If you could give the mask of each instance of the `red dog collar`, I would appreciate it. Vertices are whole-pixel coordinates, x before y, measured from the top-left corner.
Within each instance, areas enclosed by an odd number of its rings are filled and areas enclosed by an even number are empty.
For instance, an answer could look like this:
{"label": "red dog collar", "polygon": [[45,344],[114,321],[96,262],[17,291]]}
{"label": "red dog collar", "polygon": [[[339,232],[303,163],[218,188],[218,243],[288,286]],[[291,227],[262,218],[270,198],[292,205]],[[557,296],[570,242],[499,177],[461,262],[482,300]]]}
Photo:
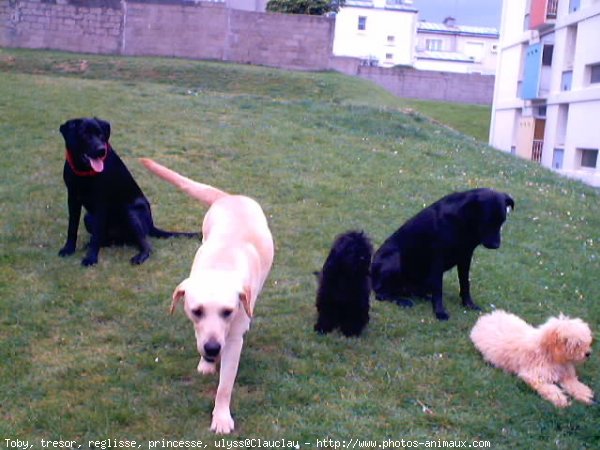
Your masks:
{"label": "red dog collar", "polygon": [[[77,176],[87,177],[96,176],[100,173],[93,170],[83,171],[76,168],[73,159],[70,149],[66,148],[65,157],[66,160],[72,170]],[[107,141],[105,145],[105,151],[104,155],[101,159],[103,162],[107,158],[109,150],[110,150],[110,146]]]}

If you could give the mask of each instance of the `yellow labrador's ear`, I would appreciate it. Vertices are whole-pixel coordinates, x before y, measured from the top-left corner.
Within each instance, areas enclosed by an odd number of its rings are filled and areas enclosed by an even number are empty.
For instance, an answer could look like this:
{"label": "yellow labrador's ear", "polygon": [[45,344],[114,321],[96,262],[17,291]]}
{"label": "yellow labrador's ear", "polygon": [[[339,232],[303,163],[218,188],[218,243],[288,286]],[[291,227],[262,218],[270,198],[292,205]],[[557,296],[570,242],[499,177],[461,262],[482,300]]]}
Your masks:
{"label": "yellow labrador's ear", "polygon": [[251,292],[249,287],[245,287],[243,292],[239,294],[239,298],[243,306],[245,311],[249,318],[253,318],[253,309],[251,303]]}
{"label": "yellow labrador's ear", "polygon": [[186,284],[187,279],[183,281],[175,288],[175,289],[172,295],[172,301],[170,309],[170,314],[172,315],[176,307],[178,302],[184,297]]}

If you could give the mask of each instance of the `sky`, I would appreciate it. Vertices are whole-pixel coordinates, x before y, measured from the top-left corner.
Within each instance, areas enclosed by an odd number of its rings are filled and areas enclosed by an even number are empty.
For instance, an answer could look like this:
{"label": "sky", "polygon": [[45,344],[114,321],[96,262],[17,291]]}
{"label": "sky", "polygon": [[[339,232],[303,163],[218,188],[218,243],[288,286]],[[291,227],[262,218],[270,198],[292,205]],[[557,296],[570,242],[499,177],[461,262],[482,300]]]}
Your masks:
{"label": "sky", "polygon": [[413,0],[413,6],[419,10],[419,19],[439,23],[443,22],[444,18],[450,16],[456,18],[456,25],[467,25],[491,27],[499,28],[502,4],[502,0]]}

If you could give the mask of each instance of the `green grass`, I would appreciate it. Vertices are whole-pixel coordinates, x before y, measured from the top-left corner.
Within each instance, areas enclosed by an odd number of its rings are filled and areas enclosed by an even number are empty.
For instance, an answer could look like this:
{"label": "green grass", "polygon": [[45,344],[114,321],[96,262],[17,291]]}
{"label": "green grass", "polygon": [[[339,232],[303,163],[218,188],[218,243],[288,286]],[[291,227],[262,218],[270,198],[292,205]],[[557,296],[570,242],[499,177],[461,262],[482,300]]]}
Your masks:
{"label": "green grass", "polygon": [[471,136],[480,141],[488,143],[491,112],[491,107],[489,106],[462,104],[421,100],[410,100],[405,100],[406,104],[411,107],[434,120],[452,128],[464,134]]}
{"label": "green grass", "polygon": [[[197,230],[205,210],[144,170],[135,158],[149,156],[195,179],[258,198],[269,218],[277,246],[275,265],[256,309],[256,318],[246,340],[233,399],[236,428],[233,438],[292,439],[315,448],[317,439],[489,440],[494,448],[597,448],[599,409],[578,404],[562,411],[554,408],[517,379],[485,364],[467,337],[478,314],[461,309],[455,271],[445,277],[446,305],[452,316],[447,324],[435,321],[428,303],[420,301],[411,311],[374,301],[370,325],[361,339],[347,339],[336,333],[322,337],[311,331],[315,318],[313,270],[319,269],[336,234],[352,228],[366,229],[377,246],[414,212],[452,190],[486,186],[510,192],[517,207],[505,227],[503,247],[496,251],[477,249],[472,272],[474,298],[489,311],[495,304],[536,324],[559,312],[586,319],[596,331],[600,317],[600,196],[597,190],[558,177],[534,164],[497,151],[439,124],[413,109],[434,115],[431,109],[393,97],[369,83],[333,73],[296,73],[246,66],[161,59],[133,59],[8,50],[0,50],[1,231],[0,306],[0,448],[7,439],[76,439],[86,448],[88,439],[200,439],[214,446],[208,427],[217,381],[196,375],[197,358],[192,327],[181,312],[168,316],[171,290],[186,276],[198,244],[188,240],[153,240],[154,254],[143,266],[131,267],[132,248],[102,249],[98,267],[80,267],[86,235],[82,231],[77,254],[65,260],[56,256],[67,231],[66,193],[61,179],[64,151],[58,126],[70,117],[96,115],[112,122],[111,141],[150,199],[157,224],[166,229]],[[582,380],[598,391],[599,358],[596,354],[579,371]],[[75,69],[83,58],[90,64],[82,73]]]}
{"label": "green grass", "polygon": [[285,100],[323,100],[337,104],[364,104],[383,107],[402,107],[415,110],[454,129],[484,142],[488,141],[491,108],[486,106],[394,98],[382,89],[372,87],[366,91],[364,81],[334,73],[303,73],[268,70],[258,67],[216,63],[207,64],[174,59],[128,58],[69,54],[53,52],[41,52],[24,50],[14,51],[0,51],[0,69],[22,73],[59,75],[87,79],[105,79],[136,82],[146,79],[150,81],[178,86],[192,96],[206,91],[233,94],[249,94]]}

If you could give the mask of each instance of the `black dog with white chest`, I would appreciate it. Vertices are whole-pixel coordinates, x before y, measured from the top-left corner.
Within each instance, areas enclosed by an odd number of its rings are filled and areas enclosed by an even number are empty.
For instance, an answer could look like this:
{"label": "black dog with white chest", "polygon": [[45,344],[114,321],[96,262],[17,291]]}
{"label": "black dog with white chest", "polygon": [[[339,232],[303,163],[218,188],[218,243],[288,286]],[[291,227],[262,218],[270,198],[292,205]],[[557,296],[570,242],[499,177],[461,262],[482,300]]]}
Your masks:
{"label": "black dog with white chest", "polygon": [[100,246],[129,244],[139,247],[139,253],[130,260],[134,264],[141,264],[150,256],[151,248],[146,236],[166,238],[174,236],[197,237],[199,233],[184,233],[170,232],[159,229],[154,225],[149,202],[125,165],[109,143],[111,128],[109,122],[96,118],[81,118],[69,120],[59,127],[65,141],[66,151],[63,178],[67,188],[69,217],[67,240],[59,255],[65,257],[75,252],[82,206],[87,210],[83,221],[91,237],[82,265],[89,266],[97,263]]}
{"label": "black dog with white chest", "polygon": [[514,201],[508,194],[485,188],[449,194],[429,206],[410,219],[384,242],[374,255],[372,266],[372,283],[377,299],[395,302],[403,306],[412,306],[412,302],[404,297],[431,295],[433,310],[438,320],[448,320],[449,316],[444,306],[442,292],[444,272],[457,265],[461,299],[464,306],[471,309],[480,309],[471,298],[469,274],[473,252],[480,244],[489,249],[498,249],[501,243],[501,228],[507,217],[508,212],[514,208]]}
{"label": "black dog with white chest", "polygon": [[322,334],[328,333],[339,327],[344,336],[359,336],[369,320],[370,296],[371,289],[370,274],[370,266],[373,250],[371,242],[363,232],[351,231],[340,235],[336,238],[321,271],[317,274],[319,281],[316,303],[318,318],[314,328],[318,332]]}

